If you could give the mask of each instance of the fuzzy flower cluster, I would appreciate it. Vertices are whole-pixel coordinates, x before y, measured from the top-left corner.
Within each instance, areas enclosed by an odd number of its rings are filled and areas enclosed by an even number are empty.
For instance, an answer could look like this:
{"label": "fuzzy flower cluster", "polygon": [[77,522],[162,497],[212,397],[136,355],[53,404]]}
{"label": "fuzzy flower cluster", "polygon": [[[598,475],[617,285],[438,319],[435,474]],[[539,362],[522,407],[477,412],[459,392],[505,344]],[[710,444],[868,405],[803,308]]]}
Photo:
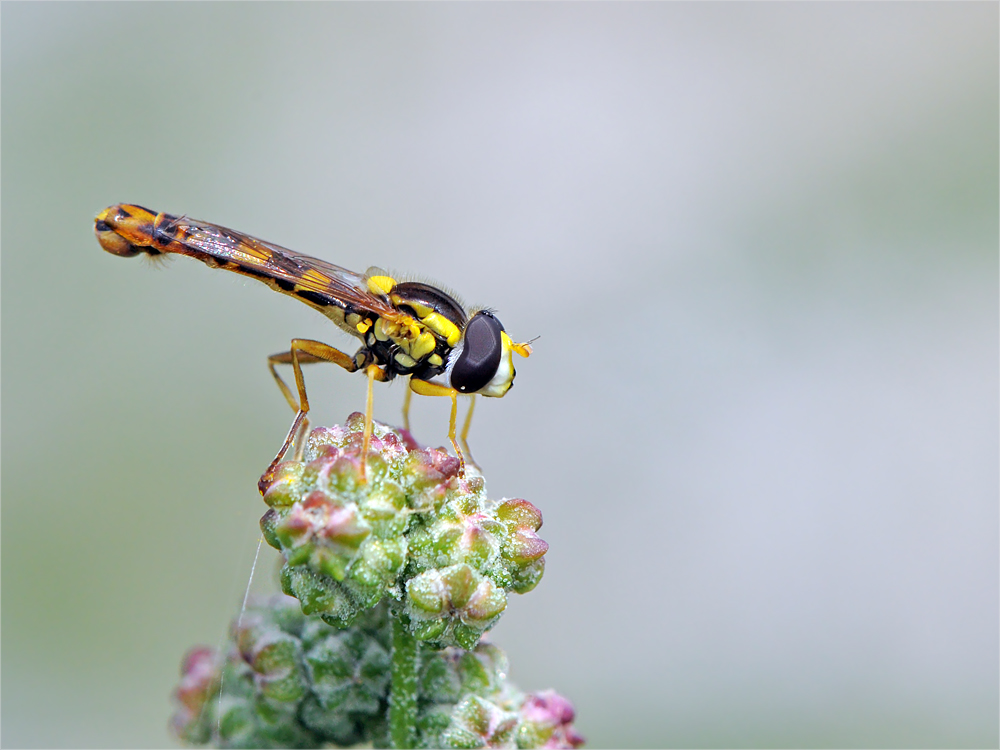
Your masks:
{"label": "fuzzy flower cluster", "polygon": [[[230,642],[224,656],[204,648],[194,649],[183,662],[181,682],[175,694],[177,708],[172,725],[179,738],[194,745],[211,742],[220,747],[313,747],[367,743],[375,747],[390,747],[386,716],[389,700],[391,633],[387,604],[379,605],[360,614],[349,629],[339,630],[316,616],[306,616],[292,599],[280,595],[254,605],[232,626]],[[528,748],[576,748],[584,741],[573,728],[574,711],[568,701],[553,691],[525,695],[506,681],[507,657],[495,645],[480,642],[473,650],[421,648],[416,723],[419,747],[462,748],[485,747]]]}
{"label": "fuzzy flower cluster", "polygon": [[387,599],[399,604],[414,637],[440,648],[451,646],[472,649],[505,609],[509,592],[525,593],[535,587],[543,575],[547,544],[536,533],[543,521],[539,510],[523,499],[488,500],[482,477],[471,467],[460,477],[459,460],[440,450],[418,448],[406,433],[375,423],[366,466],[362,464],[363,416],[355,412],[343,426],[316,428],[308,437],[303,460],[282,463],[263,492],[269,509],[260,522],[266,541],[281,552],[285,561],[281,573],[282,591],[298,599],[305,614],[318,615],[332,626],[347,627],[361,614]]}

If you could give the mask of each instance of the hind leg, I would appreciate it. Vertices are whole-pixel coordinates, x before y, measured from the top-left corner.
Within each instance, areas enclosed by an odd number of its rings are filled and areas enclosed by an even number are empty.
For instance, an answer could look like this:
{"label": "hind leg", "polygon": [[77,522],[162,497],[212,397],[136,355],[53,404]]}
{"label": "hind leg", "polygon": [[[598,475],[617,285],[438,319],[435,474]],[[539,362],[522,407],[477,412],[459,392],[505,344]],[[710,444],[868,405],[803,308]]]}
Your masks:
{"label": "hind leg", "polygon": [[[303,438],[308,427],[308,417],[309,405],[301,365],[319,362],[330,362],[339,366],[350,372],[355,372],[363,366],[356,359],[333,347],[318,341],[302,339],[293,339],[288,351],[269,356],[267,361],[270,372],[289,405],[295,411],[296,415],[283,443],[274,459],[259,480],[259,489],[263,495],[273,478],[274,472],[277,466],[284,458],[287,451],[295,440],[299,439],[299,453],[304,448]],[[276,367],[280,364],[292,364],[298,399],[278,373]],[[370,412],[366,418],[366,426],[370,421]]]}

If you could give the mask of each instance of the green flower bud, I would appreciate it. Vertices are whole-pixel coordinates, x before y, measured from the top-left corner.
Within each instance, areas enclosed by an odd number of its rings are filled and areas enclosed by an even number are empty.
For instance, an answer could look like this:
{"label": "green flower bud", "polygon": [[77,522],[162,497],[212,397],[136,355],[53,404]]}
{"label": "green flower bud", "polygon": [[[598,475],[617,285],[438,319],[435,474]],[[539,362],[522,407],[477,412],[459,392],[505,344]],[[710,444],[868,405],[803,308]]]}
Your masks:
{"label": "green flower bud", "polygon": [[286,561],[281,576],[283,591],[299,599],[305,614],[318,614],[337,627],[347,627],[358,614],[389,598],[402,600],[412,634],[435,645],[473,648],[483,632],[494,624],[507,605],[507,591],[523,593],[532,589],[542,577],[547,544],[536,533],[542,522],[540,511],[523,499],[492,501],[485,496],[485,482],[474,467],[467,467],[466,477],[459,477],[460,462],[441,450],[415,448],[410,437],[375,423],[364,473],[362,469],[363,417],[353,413],[343,427],[317,428],[308,435],[302,461],[281,464],[263,495],[270,508],[260,522],[266,542],[281,551]]}
{"label": "green flower bud", "polygon": [[340,633],[331,633],[308,652],[305,658],[312,689],[321,706],[354,713],[377,714],[389,679],[390,654],[377,640],[360,631],[347,631]]}
{"label": "green flower bud", "polygon": [[457,703],[466,693],[487,696],[498,693],[504,688],[508,666],[507,657],[500,648],[492,644],[480,642],[472,652],[454,648],[447,648],[435,653],[424,654],[420,680],[421,693],[424,699],[436,703]]}
{"label": "green flower bud", "polygon": [[496,503],[486,499],[482,481],[474,484],[459,482],[448,488],[435,513],[424,514],[413,523],[408,537],[411,563],[408,570],[417,574],[407,582],[407,608],[414,634],[419,638],[441,644],[471,648],[484,630],[492,626],[506,605],[507,591],[526,592],[538,584],[544,570],[544,555],[549,546],[534,533],[541,524],[541,513],[526,500],[506,500]]}
{"label": "green flower bud", "polygon": [[[295,600],[279,596],[250,606],[231,628],[231,642],[224,661],[210,649],[195,649],[184,660],[181,682],[175,694],[178,706],[172,725],[180,738],[191,744],[212,743],[222,747],[316,747],[332,743],[343,746],[365,743],[379,748],[390,745],[387,720],[392,655],[390,613],[384,604],[362,612],[348,630],[336,630],[317,617],[304,616]],[[415,681],[416,741],[420,747],[576,747],[583,742],[572,725],[574,716],[571,704],[552,690],[525,696],[507,681],[507,659],[500,647],[482,642],[473,649],[446,648],[437,652],[427,643],[418,648],[419,671]]]}
{"label": "green flower bud", "polygon": [[224,665],[212,649],[195,649],[184,660],[181,683],[175,694],[178,705],[172,724],[177,735],[186,742],[197,744],[212,742],[223,747],[317,747],[323,743],[356,744],[384,736],[385,713],[388,705],[387,688],[391,668],[388,641],[389,624],[385,607],[377,607],[358,619],[350,631],[335,630],[318,618],[303,617],[296,601],[278,596],[261,604],[252,604],[231,628],[231,642]]}
{"label": "green flower bud", "polygon": [[525,695],[506,681],[507,659],[499,648],[479,641],[506,609],[509,592],[529,592],[542,578],[548,544],[538,537],[542,513],[525,499],[489,500],[481,473],[472,465],[460,476],[460,462],[442,450],[419,448],[407,433],[375,423],[367,455],[363,453],[364,417],[356,412],[343,425],[312,430],[298,460],[281,463],[260,485],[268,508],[260,522],[265,541],[282,553],[281,588],[289,596],[250,606],[233,626],[224,659],[205,648],[191,653],[185,661],[173,725],[179,737],[191,743],[212,742],[223,747],[317,747],[325,744],[387,746],[395,742],[423,747],[575,747],[583,741],[572,728],[572,706],[553,692]]}
{"label": "green flower bud", "polygon": [[478,696],[472,695],[467,697],[454,708],[449,726],[441,735],[442,746],[450,748],[513,747],[518,723],[518,715]]}
{"label": "green flower bud", "polygon": [[407,614],[411,617],[411,629],[419,639],[445,643],[455,643],[465,648],[474,648],[483,632],[495,623],[506,606],[506,593],[495,585],[492,580],[465,563],[461,563],[446,568],[430,570],[409,580],[406,587],[408,599]]}
{"label": "green flower bud", "polygon": [[409,453],[396,433],[377,425],[364,473],[360,462],[362,422],[353,414],[345,427],[317,428],[308,436],[304,462],[287,462],[279,466],[263,497],[271,507],[261,520],[261,528],[267,543],[281,551],[286,561],[281,575],[283,591],[299,599],[306,614],[323,614],[330,623],[347,626],[360,611],[376,606],[396,584],[406,562],[407,544],[405,535],[409,522],[405,491],[393,477],[398,475]]}

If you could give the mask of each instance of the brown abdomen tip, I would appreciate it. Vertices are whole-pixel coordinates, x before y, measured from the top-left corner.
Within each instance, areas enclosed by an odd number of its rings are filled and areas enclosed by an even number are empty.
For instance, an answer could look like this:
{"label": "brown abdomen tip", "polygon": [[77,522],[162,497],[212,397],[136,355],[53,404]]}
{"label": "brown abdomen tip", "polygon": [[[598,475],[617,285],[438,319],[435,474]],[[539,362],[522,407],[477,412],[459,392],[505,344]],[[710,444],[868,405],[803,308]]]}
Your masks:
{"label": "brown abdomen tip", "polygon": [[132,214],[127,211],[123,205],[117,205],[108,208],[99,213],[95,219],[95,235],[102,248],[109,253],[123,257],[131,257],[143,252],[143,248],[136,246],[122,234],[126,229],[126,222],[132,218]]}

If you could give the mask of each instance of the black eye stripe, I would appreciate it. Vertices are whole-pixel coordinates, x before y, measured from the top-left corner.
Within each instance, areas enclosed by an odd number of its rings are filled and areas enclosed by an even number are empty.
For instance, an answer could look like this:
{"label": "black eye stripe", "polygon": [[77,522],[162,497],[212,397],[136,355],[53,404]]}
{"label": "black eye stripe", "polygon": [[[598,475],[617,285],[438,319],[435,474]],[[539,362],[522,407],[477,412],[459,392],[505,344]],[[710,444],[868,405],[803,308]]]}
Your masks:
{"label": "black eye stripe", "polygon": [[484,311],[476,313],[466,326],[462,350],[451,372],[452,387],[463,393],[474,393],[488,384],[497,372],[500,364],[503,348],[502,336],[503,326],[492,314]]}

